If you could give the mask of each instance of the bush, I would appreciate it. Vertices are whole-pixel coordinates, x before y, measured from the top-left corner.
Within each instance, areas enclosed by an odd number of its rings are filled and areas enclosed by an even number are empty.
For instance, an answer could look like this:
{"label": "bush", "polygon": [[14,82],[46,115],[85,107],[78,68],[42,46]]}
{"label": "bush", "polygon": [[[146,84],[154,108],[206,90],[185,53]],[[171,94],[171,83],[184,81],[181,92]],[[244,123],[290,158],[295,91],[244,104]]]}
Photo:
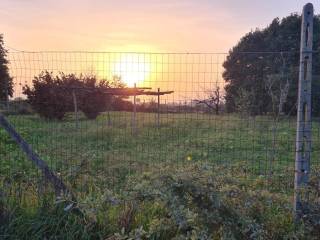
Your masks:
{"label": "bush", "polygon": [[7,107],[5,103],[4,104],[0,104],[1,105],[0,108],[5,114],[10,115],[26,115],[33,114],[33,110],[31,106],[25,99],[18,98],[10,101],[9,102]]}
{"label": "bush", "polygon": [[130,101],[128,101],[120,97],[114,97],[113,101],[112,102],[112,106],[113,110],[122,111],[133,111],[133,103]]}
{"label": "bush", "polygon": [[80,80],[81,84],[83,88],[93,89],[90,91],[78,91],[77,96],[79,99],[80,104],[79,108],[85,115],[88,119],[95,119],[99,114],[99,113],[107,110],[107,102],[111,100],[111,97],[103,93],[103,90],[106,90],[109,86],[107,81],[102,81],[98,83],[96,78],[94,77],[85,77],[81,79]]}
{"label": "bush", "polygon": [[67,99],[68,97],[64,88],[64,81],[59,77],[54,77],[51,73],[47,72],[43,72],[35,77],[33,81],[33,87],[26,86],[23,88],[23,92],[27,97],[28,101],[36,112],[41,116],[45,118],[52,119],[56,119],[61,120],[64,116],[67,111],[71,109],[70,103]]}
{"label": "bush", "polygon": [[111,96],[102,92],[111,86],[122,87],[120,81],[114,79],[114,82],[110,83],[109,81],[105,80],[98,81],[95,76],[85,76],[81,75],[78,77],[73,74],[64,74],[62,73],[56,76],[48,72],[43,72],[34,78],[32,88],[28,86],[24,87],[23,92],[27,97],[28,101],[36,112],[41,116],[50,119],[56,119],[60,120],[64,117],[66,112],[74,110],[74,106],[72,92],[75,91],[77,100],[78,108],[81,111],[90,119],[94,119],[98,116],[100,112],[107,110],[107,103],[111,101]]}

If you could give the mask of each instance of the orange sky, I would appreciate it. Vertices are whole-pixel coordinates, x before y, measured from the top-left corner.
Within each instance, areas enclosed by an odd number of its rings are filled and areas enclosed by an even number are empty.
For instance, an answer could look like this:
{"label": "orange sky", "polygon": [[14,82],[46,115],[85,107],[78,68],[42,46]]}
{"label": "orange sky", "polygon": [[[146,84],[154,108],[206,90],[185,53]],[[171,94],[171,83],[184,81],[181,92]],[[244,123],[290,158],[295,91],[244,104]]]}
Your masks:
{"label": "orange sky", "polygon": [[[131,87],[135,82],[140,86],[147,86],[156,89],[160,86],[162,90],[175,90],[174,94],[170,95],[167,99],[173,102],[195,99],[199,96],[204,97],[206,89],[214,89],[214,86],[223,86],[224,82],[221,75],[223,71],[222,65],[225,55],[156,55],[148,54],[152,52],[172,52],[176,53],[203,52],[227,52],[245,33],[257,27],[265,27],[276,17],[284,17],[293,12],[300,12],[306,0],[270,0],[266,1],[238,0],[139,0],[119,0],[115,1],[99,0],[45,0],[0,0],[0,33],[4,34],[5,45],[11,50],[16,49],[30,51],[78,51],[147,52],[139,55],[105,53],[105,55],[93,54],[57,54],[53,53],[41,54],[18,53],[14,55],[9,54],[10,69],[15,81],[15,97],[22,96],[22,86],[31,83],[34,76],[45,70],[57,72],[62,71],[66,73],[92,73],[102,78],[110,78],[114,75],[121,75],[122,79]],[[315,14],[320,8],[320,2],[315,3]]]}
{"label": "orange sky", "polygon": [[[178,52],[224,52],[231,48],[243,34],[257,27],[264,27],[276,16],[282,17],[294,12],[300,12],[305,0],[270,0],[266,1],[238,0],[145,0],[136,1],[128,0],[75,0],[0,0],[0,28],[5,37],[6,44],[11,47],[23,50],[80,50],[103,51],[143,51]],[[315,4],[316,14],[320,6],[319,0]]]}

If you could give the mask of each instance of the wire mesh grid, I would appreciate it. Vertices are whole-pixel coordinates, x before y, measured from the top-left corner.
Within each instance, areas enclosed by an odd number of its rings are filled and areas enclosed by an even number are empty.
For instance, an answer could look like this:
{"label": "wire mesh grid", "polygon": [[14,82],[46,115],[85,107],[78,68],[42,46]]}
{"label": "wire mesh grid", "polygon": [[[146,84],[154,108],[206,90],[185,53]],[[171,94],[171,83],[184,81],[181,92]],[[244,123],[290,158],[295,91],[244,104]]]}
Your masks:
{"label": "wire mesh grid", "polygon": [[[296,112],[299,52],[250,52],[231,55],[221,53],[143,53],[97,52],[8,52],[10,74],[13,78],[14,92],[9,102],[2,105],[2,110],[20,135],[31,145],[33,149],[64,182],[76,187],[79,194],[92,183],[96,185],[118,191],[122,188],[129,176],[150,171],[162,171],[160,166],[169,166],[173,168],[194,163],[206,165],[241,166],[246,177],[263,179],[268,187],[293,188],[294,173]],[[94,78],[97,84],[101,81],[107,81],[111,85],[116,81],[124,89],[145,89],[142,94],[116,95],[104,95],[105,107],[96,118],[90,119],[79,106],[79,113],[74,112],[74,102],[69,103],[72,93],[67,91],[60,95],[59,104],[72,105],[65,112],[62,119],[50,119],[41,117],[30,103],[30,97],[25,90],[28,85],[31,90],[35,90],[34,79],[43,80],[45,76],[55,79],[71,74],[77,79]],[[42,191],[38,183],[43,181],[41,174],[3,130],[0,129],[1,140],[0,147],[2,185],[12,181],[38,192]],[[312,162],[313,166],[318,165],[320,130],[316,116],[313,123]],[[313,115],[318,116],[317,93],[313,97],[314,110]],[[318,72],[314,72],[314,90],[318,89]],[[57,106],[44,101],[40,107],[44,109]],[[91,95],[82,101],[95,106],[96,102],[90,102]],[[82,90],[76,88],[75,93],[79,98]],[[157,91],[167,93],[160,96]],[[152,91],[153,95],[143,94]],[[53,93],[48,91],[47,96]]]}

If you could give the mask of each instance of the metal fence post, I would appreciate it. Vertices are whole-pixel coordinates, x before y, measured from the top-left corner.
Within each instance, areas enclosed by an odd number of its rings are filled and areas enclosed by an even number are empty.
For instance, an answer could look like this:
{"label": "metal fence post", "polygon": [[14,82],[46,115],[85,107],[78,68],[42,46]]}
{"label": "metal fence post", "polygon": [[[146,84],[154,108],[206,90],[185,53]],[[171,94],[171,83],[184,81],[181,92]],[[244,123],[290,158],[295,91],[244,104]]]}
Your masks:
{"label": "metal fence post", "polygon": [[301,189],[306,186],[309,180],[310,164],[311,140],[311,92],[312,70],[312,53],[313,31],[313,5],[309,3],[304,6],[302,16],[300,52],[299,81],[298,100],[297,117],[296,140],[295,172],[295,179],[294,186],[295,190],[294,197],[294,207],[296,218],[299,219],[303,213],[303,202],[301,199]]}

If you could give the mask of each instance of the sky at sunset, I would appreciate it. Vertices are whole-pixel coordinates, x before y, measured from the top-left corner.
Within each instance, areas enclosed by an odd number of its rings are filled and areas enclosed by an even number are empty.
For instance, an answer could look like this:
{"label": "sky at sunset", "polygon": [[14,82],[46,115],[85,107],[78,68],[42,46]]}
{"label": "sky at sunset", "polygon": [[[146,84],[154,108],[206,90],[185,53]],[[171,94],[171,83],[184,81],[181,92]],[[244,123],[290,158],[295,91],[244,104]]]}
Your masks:
{"label": "sky at sunset", "polygon": [[[141,51],[170,52],[225,52],[233,46],[243,34],[257,27],[265,27],[273,18],[286,16],[293,12],[300,12],[304,4],[309,1],[301,0],[223,0],[139,0],[119,0],[115,1],[107,0],[17,0],[0,0],[0,32],[4,34],[5,41],[7,46],[21,50],[57,50],[108,51]],[[315,13],[318,14],[320,9],[320,1],[314,1]]]}
{"label": "sky at sunset", "polygon": [[[149,87],[153,89],[172,90],[176,92],[166,98],[172,102],[203,98],[206,94],[207,89],[214,89],[217,85],[222,89],[225,83],[222,77],[224,54],[152,54],[157,53],[224,53],[234,46],[243,35],[253,29],[266,27],[276,17],[284,17],[295,12],[301,13],[302,7],[308,1],[302,0],[262,0],[258,1],[248,0],[169,0],[119,0],[115,1],[101,0],[63,0],[0,0],[0,33],[4,34],[5,45],[10,51],[8,57],[10,64],[9,68],[15,84],[15,97],[22,97],[22,85],[31,85],[34,77],[43,71],[83,74],[92,74],[101,79],[111,79],[115,76],[120,76],[122,81],[128,86]],[[320,1],[314,4],[316,15],[320,9]],[[35,51],[34,53],[16,52],[15,49],[27,51]],[[43,53],[38,51],[61,51],[61,53],[49,52]],[[80,53],[76,51],[91,51],[96,53]]]}

